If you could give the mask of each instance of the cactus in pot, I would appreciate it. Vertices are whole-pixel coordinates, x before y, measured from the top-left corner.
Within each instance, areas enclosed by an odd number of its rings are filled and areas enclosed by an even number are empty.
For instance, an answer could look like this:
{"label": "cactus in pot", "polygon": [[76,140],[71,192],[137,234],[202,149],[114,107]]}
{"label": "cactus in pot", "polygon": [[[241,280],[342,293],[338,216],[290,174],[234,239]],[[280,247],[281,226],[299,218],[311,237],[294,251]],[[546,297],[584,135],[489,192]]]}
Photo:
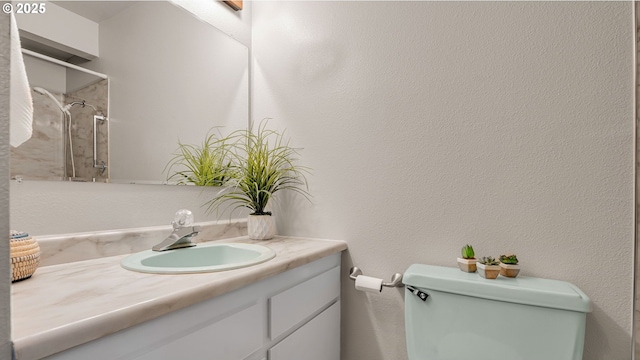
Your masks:
{"label": "cactus in pot", "polygon": [[487,279],[496,279],[500,273],[500,262],[489,255],[488,257],[483,257],[478,260],[477,265],[477,269],[480,276]]}
{"label": "cactus in pot", "polygon": [[508,254],[499,256],[500,266],[500,275],[507,277],[516,278],[520,270],[520,266],[518,264],[518,260],[516,254]]}
{"label": "cactus in pot", "polygon": [[477,268],[476,265],[477,259],[475,258],[475,254],[472,246],[468,244],[463,246],[461,250],[461,257],[457,258],[458,267],[459,267],[461,271],[466,272],[473,273],[471,272],[476,272]]}

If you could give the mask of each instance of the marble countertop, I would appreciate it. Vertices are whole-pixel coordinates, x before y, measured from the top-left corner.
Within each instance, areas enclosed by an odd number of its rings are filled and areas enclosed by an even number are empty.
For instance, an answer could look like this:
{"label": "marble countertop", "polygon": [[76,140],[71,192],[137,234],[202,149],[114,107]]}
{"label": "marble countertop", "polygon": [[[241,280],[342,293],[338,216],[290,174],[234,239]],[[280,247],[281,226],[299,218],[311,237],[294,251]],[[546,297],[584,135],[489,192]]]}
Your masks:
{"label": "marble countertop", "polygon": [[169,275],[148,274],[129,271],[120,267],[120,260],[127,255],[114,256],[49,266],[39,268],[31,279],[12,284],[12,336],[18,360],[39,359],[208,299],[223,294],[324,257],[347,249],[346,242],[342,241],[279,237],[266,241],[254,241],[244,237],[222,240],[228,242],[256,243],[274,249],[277,257],[264,263],[245,268],[213,273]]}

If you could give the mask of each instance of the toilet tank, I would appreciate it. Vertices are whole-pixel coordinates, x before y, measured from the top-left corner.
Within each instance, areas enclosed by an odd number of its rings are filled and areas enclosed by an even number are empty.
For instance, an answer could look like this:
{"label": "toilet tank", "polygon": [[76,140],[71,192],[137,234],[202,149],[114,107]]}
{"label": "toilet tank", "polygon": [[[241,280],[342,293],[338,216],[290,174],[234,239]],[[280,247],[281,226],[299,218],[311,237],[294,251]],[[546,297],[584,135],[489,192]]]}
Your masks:
{"label": "toilet tank", "polygon": [[[568,282],[530,277],[505,278],[501,276],[494,280],[485,279],[474,273],[466,273],[454,268],[414,264],[404,273],[403,282],[407,285],[405,293],[405,317],[408,360],[481,360],[485,359],[534,360],[582,360],[586,315],[590,310],[590,299],[579,289]],[[421,292],[427,294],[426,300],[421,299]]]}

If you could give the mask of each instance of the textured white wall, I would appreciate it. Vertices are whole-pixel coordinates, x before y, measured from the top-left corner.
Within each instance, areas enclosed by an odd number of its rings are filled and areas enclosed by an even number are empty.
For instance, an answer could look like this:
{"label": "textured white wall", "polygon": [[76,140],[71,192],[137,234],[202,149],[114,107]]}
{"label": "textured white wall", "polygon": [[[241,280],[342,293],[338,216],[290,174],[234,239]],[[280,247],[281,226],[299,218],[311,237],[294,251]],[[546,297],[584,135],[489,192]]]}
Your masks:
{"label": "textured white wall", "polygon": [[[4,109],[0,114],[0,233],[9,234],[9,156],[10,152],[9,137],[9,111],[5,110],[9,108],[9,50],[10,17],[5,14],[0,14],[0,49],[4,49],[0,58],[0,108]],[[10,254],[8,241],[0,241],[0,277],[0,359],[11,359],[10,302]],[[4,0],[0,5],[5,4]]]}
{"label": "textured white wall", "polygon": [[[253,118],[274,117],[273,127],[286,128],[295,146],[301,146],[304,163],[315,170],[310,183],[314,204],[299,203],[281,210],[280,232],[292,235],[344,239],[350,244],[345,267],[355,263],[368,275],[387,278],[414,263],[454,266],[461,245],[472,243],[479,255],[496,255],[505,251],[517,251],[525,275],[565,280],[576,284],[592,298],[594,312],[588,315],[584,359],[629,360],[631,349],[633,214],[633,145],[632,12],[630,3],[554,2],[253,2]],[[402,290],[385,290],[380,296],[356,292],[345,274],[343,292],[343,360],[406,359]]]}

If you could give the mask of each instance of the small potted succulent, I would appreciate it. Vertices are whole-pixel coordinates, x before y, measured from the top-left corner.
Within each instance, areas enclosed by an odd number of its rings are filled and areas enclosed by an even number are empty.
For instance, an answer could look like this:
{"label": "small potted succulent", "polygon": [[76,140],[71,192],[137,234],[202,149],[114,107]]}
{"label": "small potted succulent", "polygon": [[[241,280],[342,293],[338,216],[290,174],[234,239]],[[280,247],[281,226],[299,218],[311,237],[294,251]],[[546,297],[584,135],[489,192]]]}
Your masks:
{"label": "small potted succulent", "polygon": [[473,273],[471,272],[476,272],[477,269],[476,264],[477,260],[474,256],[475,254],[472,246],[467,244],[468,245],[463,246],[461,250],[461,257],[457,258],[457,262],[459,267],[461,271],[466,272]]}
{"label": "small potted succulent", "polygon": [[477,265],[477,269],[480,276],[486,279],[496,279],[500,272],[500,265],[499,261],[490,256],[486,257],[483,257],[478,260]]}
{"label": "small potted succulent", "polygon": [[518,264],[518,260],[515,254],[508,254],[499,256],[500,266],[500,275],[507,277],[516,278],[520,270],[520,266]]}

